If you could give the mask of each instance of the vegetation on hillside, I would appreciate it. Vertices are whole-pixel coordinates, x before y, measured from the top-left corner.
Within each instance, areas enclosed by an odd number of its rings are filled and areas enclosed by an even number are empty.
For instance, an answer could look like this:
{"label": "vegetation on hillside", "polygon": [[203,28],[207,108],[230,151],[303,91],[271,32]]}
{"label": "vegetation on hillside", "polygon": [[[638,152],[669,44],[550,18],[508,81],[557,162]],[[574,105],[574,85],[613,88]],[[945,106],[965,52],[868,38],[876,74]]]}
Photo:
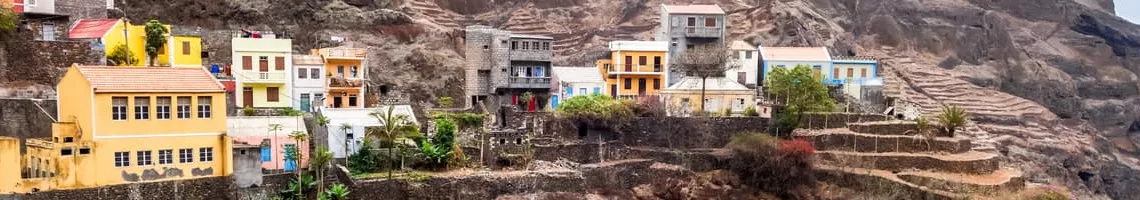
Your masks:
{"label": "vegetation on hillside", "polygon": [[818,186],[813,168],[812,156],[815,151],[810,141],[800,140],[782,140],[763,133],[736,136],[727,146],[734,151],[736,156],[730,162],[728,168],[739,176],[741,181],[748,186],[774,194],[786,199],[812,199]]}
{"label": "vegetation on hillside", "polygon": [[[371,113],[372,116],[380,122],[383,125],[380,127],[368,129],[367,134],[369,138],[379,138],[383,143],[392,145],[388,147],[389,158],[395,158],[395,154],[394,150],[402,147],[406,139],[419,135],[419,126],[413,123],[409,120],[407,115],[398,115],[394,113],[394,106],[389,106],[387,112],[380,113],[380,112]],[[396,167],[388,167],[388,178],[392,178],[392,169]],[[401,151],[401,158],[402,156],[403,151]]]}
{"label": "vegetation on hillside", "polygon": [[17,14],[14,12],[13,7],[14,5],[12,1],[0,1],[0,32],[10,32],[16,29],[16,25],[18,18]]}
{"label": "vegetation on hillside", "polygon": [[593,127],[605,127],[613,130],[617,130],[624,126],[634,114],[628,102],[619,101],[607,96],[599,94],[592,94],[590,95],[582,95],[573,97],[560,104],[556,111],[558,116],[569,119],[574,122],[580,124]]}
{"label": "vegetation on hillside", "polygon": [[121,44],[115,46],[110,49],[111,53],[106,56],[107,63],[105,64],[112,66],[133,66],[138,64],[139,60],[130,52],[125,44]]}
{"label": "vegetation on hillside", "polygon": [[956,131],[968,123],[968,116],[964,109],[954,106],[944,106],[940,114],[936,118],[940,125],[941,131],[948,134],[950,138],[953,137]]}
{"label": "vegetation on hillside", "polygon": [[822,83],[822,79],[817,74],[813,73],[809,66],[803,65],[799,65],[790,70],[778,67],[773,68],[766,80],[766,90],[773,100],[783,103],[784,109],[778,117],[776,125],[780,134],[788,133],[799,126],[804,112],[829,112],[834,110],[836,101],[829,96],[827,87]]}

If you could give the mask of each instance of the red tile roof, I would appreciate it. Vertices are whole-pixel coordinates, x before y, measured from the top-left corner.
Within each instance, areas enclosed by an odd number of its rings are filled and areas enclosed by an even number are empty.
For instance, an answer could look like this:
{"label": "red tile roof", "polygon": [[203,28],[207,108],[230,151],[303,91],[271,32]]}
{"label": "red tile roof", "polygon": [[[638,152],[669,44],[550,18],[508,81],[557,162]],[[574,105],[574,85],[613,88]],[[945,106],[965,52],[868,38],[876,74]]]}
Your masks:
{"label": "red tile roof", "polygon": [[121,20],[117,19],[81,19],[75,23],[68,33],[68,37],[71,39],[84,39],[101,38]]}
{"label": "red tile roof", "polygon": [[178,68],[156,67],[130,67],[108,66],[77,66],[78,71],[90,82],[96,93],[107,92],[224,92],[224,87],[214,77],[202,68]]}

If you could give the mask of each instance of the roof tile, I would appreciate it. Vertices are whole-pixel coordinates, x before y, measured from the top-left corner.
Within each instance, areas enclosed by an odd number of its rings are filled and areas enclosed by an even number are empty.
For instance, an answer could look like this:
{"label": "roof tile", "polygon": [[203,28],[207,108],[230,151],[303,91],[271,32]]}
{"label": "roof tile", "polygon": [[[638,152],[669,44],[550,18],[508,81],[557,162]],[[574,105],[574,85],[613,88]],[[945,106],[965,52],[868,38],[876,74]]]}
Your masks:
{"label": "roof tile", "polygon": [[202,68],[176,68],[154,67],[128,67],[106,66],[77,66],[79,71],[91,84],[96,93],[109,92],[223,92],[224,88],[217,80]]}
{"label": "roof tile", "polygon": [[68,32],[68,37],[71,39],[86,39],[101,38],[113,28],[119,21],[118,19],[82,19],[78,20]]}

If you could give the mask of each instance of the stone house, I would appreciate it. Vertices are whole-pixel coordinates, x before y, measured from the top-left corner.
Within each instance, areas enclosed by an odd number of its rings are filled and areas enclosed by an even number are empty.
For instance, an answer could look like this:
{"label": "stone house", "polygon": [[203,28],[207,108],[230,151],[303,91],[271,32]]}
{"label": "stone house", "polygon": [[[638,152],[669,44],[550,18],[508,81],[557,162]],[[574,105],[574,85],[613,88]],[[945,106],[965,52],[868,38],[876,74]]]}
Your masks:
{"label": "stone house", "polygon": [[[679,58],[684,53],[686,49],[691,49],[697,46],[712,45],[724,45],[725,29],[727,21],[725,12],[719,5],[662,5],[660,15],[660,23],[656,30],[655,37],[655,41],[667,41],[670,43],[669,48],[669,55],[673,58]],[[669,73],[669,85],[679,82],[684,75],[680,73]]]}
{"label": "stone house", "polygon": [[[529,111],[535,111],[543,107],[535,105],[549,103],[548,95],[551,89],[551,73],[553,53],[553,38],[545,36],[513,34],[508,31],[495,29],[488,26],[475,25],[466,27],[466,64],[465,68],[467,101],[474,105],[483,105],[489,110],[499,110],[502,106],[529,105],[525,109]],[[534,95],[529,99],[522,99],[526,92]]]}

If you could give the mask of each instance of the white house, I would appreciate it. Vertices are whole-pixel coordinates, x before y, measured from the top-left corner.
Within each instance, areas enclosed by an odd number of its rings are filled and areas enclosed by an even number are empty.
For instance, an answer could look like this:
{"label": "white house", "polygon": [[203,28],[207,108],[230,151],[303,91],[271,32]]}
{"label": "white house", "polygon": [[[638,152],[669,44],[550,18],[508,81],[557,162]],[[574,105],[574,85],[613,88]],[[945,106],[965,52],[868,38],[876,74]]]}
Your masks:
{"label": "white house", "polygon": [[574,96],[592,94],[602,94],[605,83],[598,69],[589,67],[552,67],[553,84],[555,84],[552,89],[551,104],[551,108],[556,108],[559,102]]}
{"label": "white house", "polygon": [[[364,143],[366,127],[379,127],[385,125],[370,114],[375,113],[384,113],[388,112],[389,106],[382,106],[377,108],[324,108],[319,112],[330,120],[328,127],[328,145],[335,158],[346,158],[346,155],[354,154]],[[410,122],[417,124],[411,105],[394,105],[393,113],[396,115],[405,115]]]}
{"label": "white house", "polygon": [[293,100],[292,106],[296,109],[308,112],[314,112],[321,106],[324,99],[326,90],[325,86],[324,71],[325,65],[323,57],[312,55],[293,55],[293,63],[295,72],[291,79],[293,86],[292,92]]}
{"label": "white house", "polygon": [[725,76],[732,80],[749,87],[754,87],[758,85],[758,73],[760,57],[758,51],[758,47],[747,43],[743,41],[733,41],[729,47],[730,52],[733,58],[733,64],[737,64],[740,66],[730,70],[726,70]]}

